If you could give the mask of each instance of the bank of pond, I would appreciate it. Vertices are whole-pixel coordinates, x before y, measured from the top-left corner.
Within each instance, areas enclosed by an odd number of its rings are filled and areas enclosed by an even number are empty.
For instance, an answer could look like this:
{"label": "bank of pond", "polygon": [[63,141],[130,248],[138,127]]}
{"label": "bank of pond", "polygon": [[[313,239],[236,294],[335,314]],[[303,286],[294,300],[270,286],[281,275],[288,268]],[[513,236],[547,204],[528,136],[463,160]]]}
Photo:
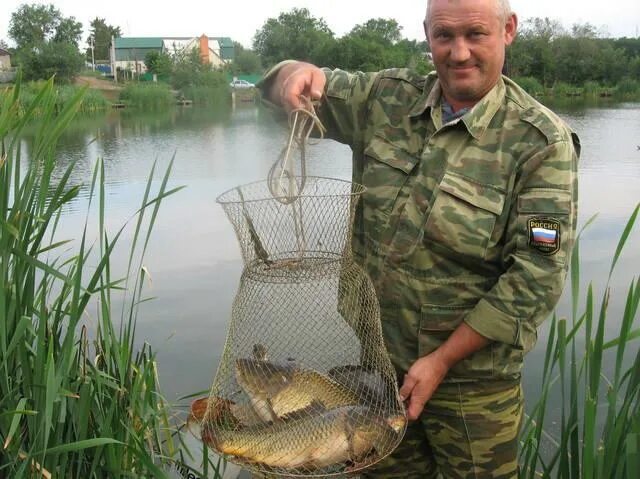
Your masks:
{"label": "bank of pond", "polygon": [[[234,102],[254,102],[257,98],[256,88],[234,89],[227,84],[203,85],[186,85],[178,89],[172,88],[169,84],[162,82],[152,82],[133,81],[120,85],[115,85],[109,90],[99,87],[89,87],[83,96],[80,111],[86,113],[105,111],[115,108],[129,108],[154,111],[182,106],[208,106],[230,104]],[[552,87],[545,87],[534,77],[523,77],[513,79],[524,89],[542,102],[573,101],[599,104],[609,101],[640,101],[640,80],[626,79],[614,86],[606,86],[590,81],[578,86],[556,81]],[[58,85],[55,98],[56,110],[61,111],[80,89],[85,87],[74,85]],[[22,84],[19,103],[24,106],[32,103],[38,92],[42,90],[43,82],[31,82]]]}

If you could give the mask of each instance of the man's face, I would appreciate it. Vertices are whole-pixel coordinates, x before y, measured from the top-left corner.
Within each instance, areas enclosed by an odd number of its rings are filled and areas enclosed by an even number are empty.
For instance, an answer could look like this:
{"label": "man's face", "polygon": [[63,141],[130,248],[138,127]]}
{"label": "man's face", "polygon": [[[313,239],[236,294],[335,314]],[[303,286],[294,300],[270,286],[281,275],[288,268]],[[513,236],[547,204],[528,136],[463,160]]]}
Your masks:
{"label": "man's face", "polygon": [[505,57],[505,47],[512,42],[516,34],[517,20],[515,14],[503,20],[499,13],[497,0],[432,0],[430,18],[425,19],[425,29],[435,65],[445,98],[456,109],[473,105],[483,97],[496,83],[500,77]]}

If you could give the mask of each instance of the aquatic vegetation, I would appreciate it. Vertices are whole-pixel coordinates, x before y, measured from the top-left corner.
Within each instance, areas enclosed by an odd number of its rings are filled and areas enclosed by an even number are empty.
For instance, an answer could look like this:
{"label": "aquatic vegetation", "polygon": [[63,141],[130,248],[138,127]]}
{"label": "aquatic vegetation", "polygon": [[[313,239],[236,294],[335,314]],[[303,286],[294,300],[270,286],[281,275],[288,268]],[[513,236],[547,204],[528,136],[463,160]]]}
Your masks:
{"label": "aquatic vegetation", "polygon": [[[623,232],[614,255],[603,294],[598,306],[592,282],[588,286],[584,305],[580,305],[580,278],[579,240],[576,244],[571,266],[572,313],[570,320],[553,317],[546,350],[540,399],[526,422],[523,432],[521,454],[522,478],[547,477],[587,479],[640,477],[640,350],[635,342],[640,336],[640,330],[635,323],[640,305],[640,282],[635,277],[627,291],[619,332],[616,338],[605,339],[606,325],[612,321],[609,312],[609,302],[612,295],[610,284],[613,273],[640,211],[639,204],[633,212]],[[551,407],[560,407],[559,438],[547,432],[547,416]],[[560,393],[560,403],[551,404],[551,395]],[[551,452],[542,453],[543,442],[551,445]],[[605,374],[612,364],[613,377],[607,378]]]}
{"label": "aquatic vegetation", "polygon": [[[91,478],[114,477],[166,477],[165,468],[181,462],[181,454],[190,452],[180,444],[171,408],[159,391],[155,354],[148,344],[139,345],[135,332],[139,305],[145,300],[144,290],[148,275],[141,263],[162,201],[180,188],[167,189],[170,165],[156,188],[154,167],[151,172],[139,207],[127,224],[112,235],[105,227],[105,188],[103,163],[98,161],[88,188],[91,199],[80,238],[60,239],[56,233],[63,209],[77,197],[83,186],[68,183],[74,164],[56,175],[56,142],[82,104],[84,91],[78,90],[58,108],[58,93],[52,81],[44,82],[34,98],[23,104],[20,81],[0,95],[0,442],[0,477],[21,478],[30,477]],[[128,250],[126,272],[118,276],[112,267],[112,255],[120,249],[125,226],[135,229]],[[21,162],[21,133],[39,111],[40,117],[28,164]],[[95,243],[86,236],[94,222],[100,237]],[[120,312],[113,296],[123,300]]]}

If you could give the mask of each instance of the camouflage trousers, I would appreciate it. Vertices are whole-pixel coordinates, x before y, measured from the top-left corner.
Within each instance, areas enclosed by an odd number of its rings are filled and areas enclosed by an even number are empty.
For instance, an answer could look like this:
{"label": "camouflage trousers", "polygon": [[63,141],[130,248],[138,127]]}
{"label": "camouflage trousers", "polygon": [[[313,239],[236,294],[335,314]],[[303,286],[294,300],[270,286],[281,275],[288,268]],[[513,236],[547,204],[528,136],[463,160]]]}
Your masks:
{"label": "camouflage trousers", "polygon": [[523,399],[520,381],[490,381],[483,382],[442,384],[427,404],[420,418],[409,424],[404,440],[392,454],[361,474],[362,478],[380,479],[385,478],[421,479],[440,478],[446,479],[471,478],[475,479],[494,478],[506,479],[518,477],[517,453],[518,449],[518,435],[523,414]]}

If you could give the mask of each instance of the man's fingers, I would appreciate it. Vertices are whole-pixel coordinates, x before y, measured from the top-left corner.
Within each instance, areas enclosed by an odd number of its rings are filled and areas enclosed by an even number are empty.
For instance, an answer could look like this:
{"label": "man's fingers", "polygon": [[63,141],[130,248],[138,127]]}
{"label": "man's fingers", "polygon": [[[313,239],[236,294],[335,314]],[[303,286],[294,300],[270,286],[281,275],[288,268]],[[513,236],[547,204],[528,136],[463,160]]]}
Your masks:
{"label": "man's fingers", "polygon": [[305,96],[313,100],[321,99],[326,81],[324,73],[318,68],[314,66],[309,66],[294,71],[283,81],[280,94],[281,98],[281,102],[286,108],[291,109],[301,108],[306,106],[300,99],[301,96]]}
{"label": "man's fingers", "polygon": [[410,398],[410,402],[407,411],[408,418],[411,420],[415,420],[419,417],[423,410],[426,403],[426,398],[421,395],[417,394],[413,394]]}
{"label": "man's fingers", "polygon": [[318,69],[311,70],[311,75],[310,96],[311,100],[320,100],[322,96],[326,82],[326,78],[322,70]]}
{"label": "man's fingers", "polygon": [[417,383],[417,379],[409,375],[405,375],[403,383],[399,391],[400,398],[403,401],[410,397],[413,390]]}

